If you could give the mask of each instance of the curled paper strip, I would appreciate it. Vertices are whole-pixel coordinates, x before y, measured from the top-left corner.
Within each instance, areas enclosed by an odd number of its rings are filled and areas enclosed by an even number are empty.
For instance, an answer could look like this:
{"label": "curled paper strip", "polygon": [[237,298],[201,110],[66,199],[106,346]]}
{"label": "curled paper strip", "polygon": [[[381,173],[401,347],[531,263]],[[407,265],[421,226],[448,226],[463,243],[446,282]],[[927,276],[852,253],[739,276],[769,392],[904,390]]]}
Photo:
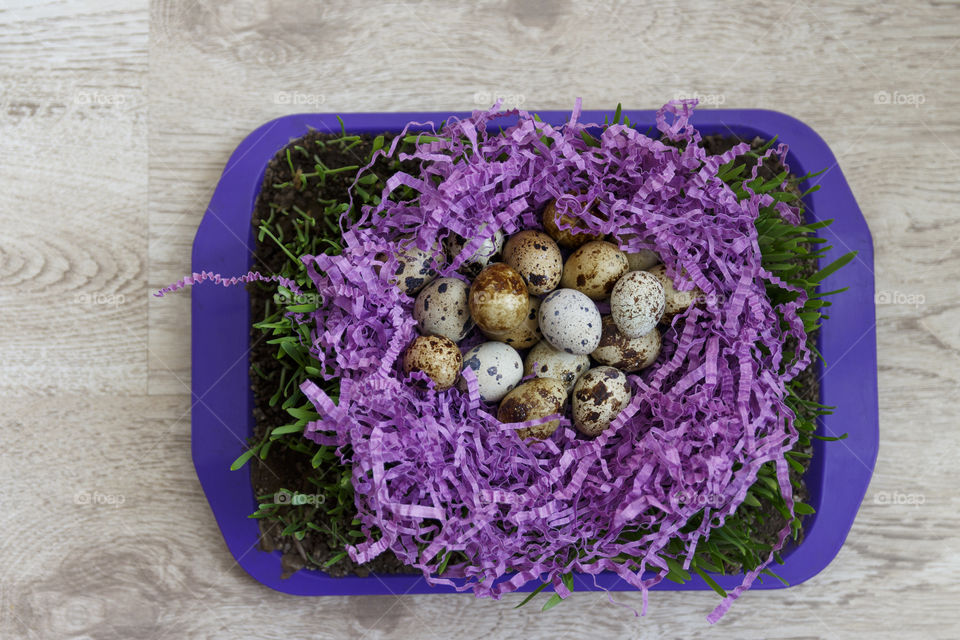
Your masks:
{"label": "curled paper strip", "polygon": [[200,273],[195,273],[185,277],[173,284],[158,291],[154,297],[162,297],[166,294],[180,290],[188,286],[192,286],[206,281],[210,281],[225,287],[234,286],[241,283],[247,283],[255,281],[270,282],[275,282],[285,287],[298,297],[304,295],[293,280],[281,276],[271,275],[265,276],[252,271],[242,276],[232,277],[224,277],[217,273],[204,271]]}

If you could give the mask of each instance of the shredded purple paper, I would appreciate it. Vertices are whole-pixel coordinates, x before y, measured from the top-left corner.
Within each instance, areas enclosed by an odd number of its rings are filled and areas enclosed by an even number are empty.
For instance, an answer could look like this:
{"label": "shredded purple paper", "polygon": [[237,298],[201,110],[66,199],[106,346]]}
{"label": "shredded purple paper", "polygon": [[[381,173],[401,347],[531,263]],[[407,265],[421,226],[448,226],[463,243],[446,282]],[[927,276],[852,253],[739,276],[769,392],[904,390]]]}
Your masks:
{"label": "shredded purple paper", "polygon": [[155,297],[162,297],[166,294],[180,290],[188,286],[192,286],[203,282],[210,281],[225,287],[234,286],[241,283],[247,283],[255,281],[268,282],[275,282],[285,287],[297,296],[303,296],[302,292],[293,280],[277,275],[271,275],[265,276],[252,271],[242,276],[232,277],[224,277],[217,273],[204,271],[185,277],[173,284],[158,291]]}
{"label": "shredded purple paper", "polygon": [[[793,508],[784,454],[797,440],[791,412],[784,403],[786,383],[810,361],[805,349],[797,362],[783,363],[780,315],[788,320],[788,332],[803,346],[806,338],[797,312],[805,297],[774,310],[764,290],[768,281],[787,287],[762,268],[754,222],[761,207],[774,203],[770,194],[752,194],[742,201],[716,177],[719,166],[749,149],[744,143],[720,156],[707,156],[690,121],[693,102],[671,102],[657,113],[660,141],[615,124],[596,134],[599,147],[588,146],[580,132],[601,130],[578,122],[579,102],[566,126],[558,128],[536,121],[527,111],[479,112],[430,133],[444,140],[424,143],[400,158],[421,160],[420,175],[396,174],[388,181],[380,206],[365,209],[344,235],[343,255],[303,257],[324,304],[314,315],[313,352],[342,383],[337,404],[309,381],[302,386],[322,417],[307,427],[307,438],[338,447],[344,462],[352,464],[357,506],[367,540],[347,549],[351,558],[360,564],[389,549],[402,561],[423,571],[426,581],[496,598],[532,580],[547,580],[564,597],[563,573],[612,571],[645,593],[666,575],[665,544],[675,537],[684,541],[688,558],[702,539],[740,505],[763,463],[777,461],[781,490]],[[630,376],[636,396],[607,432],[592,440],[577,436],[566,417],[555,435],[545,442],[525,445],[514,433],[518,425],[501,425],[479,399],[473,377],[467,377],[467,391],[437,392],[404,379],[397,358],[416,335],[410,311],[413,302],[378,272],[392,273],[397,248],[411,243],[441,259],[438,248],[451,231],[479,243],[494,233],[541,227],[538,212],[555,197],[560,210],[578,214],[588,231],[615,235],[624,251],[652,249],[662,257],[679,290],[699,287],[707,301],[675,319],[662,357],[649,374]],[[715,622],[767,563],[746,576],[708,618]],[[519,118],[500,135],[490,122],[504,114]],[[437,572],[451,551],[462,552],[470,561],[448,564],[442,578]],[[703,525],[689,534],[680,530],[701,508]],[[403,184],[419,195],[407,200],[389,198]],[[777,209],[789,220],[799,223],[797,211],[780,202]],[[441,276],[455,274],[459,260],[440,269]],[[785,163],[786,146],[767,151]],[[619,557],[637,558],[630,567],[615,560]],[[781,531],[779,549],[789,529]]]}
{"label": "shredded purple paper", "polygon": [[[414,153],[399,157],[422,161],[419,175],[399,173],[389,179],[379,206],[364,208],[355,224],[344,221],[343,254],[302,257],[323,302],[320,309],[299,319],[312,325],[312,349],[327,377],[341,380],[336,402],[309,380],[301,387],[322,417],[305,428],[308,439],[337,448],[343,462],[352,465],[358,517],[368,539],[346,550],[360,564],[390,549],[403,562],[422,571],[426,581],[497,598],[531,581],[548,581],[563,598],[569,593],[561,579],[570,570],[594,575],[610,570],[642,592],[645,613],[648,590],[667,575],[665,545],[674,538],[684,542],[683,558],[691,558],[699,542],[738,508],[764,462],[776,461],[780,488],[791,511],[793,502],[784,454],[798,439],[791,410],[785,405],[786,384],[810,362],[799,311],[806,297],[774,309],[764,289],[767,283],[790,288],[763,269],[755,224],[760,208],[774,203],[770,194],[752,194],[742,201],[716,176],[719,166],[750,149],[744,143],[719,156],[707,156],[690,121],[695,101],[674,101],[657,111],[658,141],[624,125],[601,126],[579,123],[579,100],[567,125],[555,128],[520,110],[478,112],[427,132],[442,139],[418,144]],[[464,255],[494,233],[539,227],[543,205],[558,197],[558,211],[577,214],[588,233],[612,234],[626,252],[651,249],[661,256],[678,290],[701,289],[703,302],[674,318],[656,366],[630,377],[635,397],[607,431],[591,440],[577,434],[566,417],[550,439],[525,445],[514,432],[524,425],[500,424],[479,397],[471,370],[465,371],[466,390],[435,391],[419,373],[415,382],[404,375],[398,357],[417,335],[411,312],[413,301],[389,281],[399,250],[412,244],[435,255],[441,267],[443,239],[452,232],[474,240]],[[715,623],[773,558],[773,551],[763,565],[748,573],[707,618]],[[782,345],[787,333],[801,345],[797,361],[785,362]],[[799,212],[785,203],[776,204],[782,216],[797,224]],[[442,576],[437,574],[450,552],[463,552],[468,562],[451,561]],[[688,533],[680,530],[702,509],[702,525]],[[517,119],[501,134],[495,121],[506,115]],[[765,152],[786,164],[786,145]],[[396,198],[401,184],[417,192],[414,199]],[[442,276],[454,275],[459,259],[438,269]],[[580,134],[590,131],[599,146],[589,146]],[[778,551],[790,529],[780,531]]]}

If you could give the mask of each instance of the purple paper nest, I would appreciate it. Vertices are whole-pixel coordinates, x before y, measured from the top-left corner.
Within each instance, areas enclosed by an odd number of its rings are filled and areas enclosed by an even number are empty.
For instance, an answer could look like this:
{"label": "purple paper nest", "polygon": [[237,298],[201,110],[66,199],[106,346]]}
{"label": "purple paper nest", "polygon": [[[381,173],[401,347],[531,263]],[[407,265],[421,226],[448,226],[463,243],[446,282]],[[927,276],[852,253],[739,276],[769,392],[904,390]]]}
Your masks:
{"label": "purple paper nest", "polygon": [[[319,311],[295,317],[312,325],[312,350],[329,377],[341,379],[337,402],[308,381],[303,389],[322,417],[304,432],[318,443],[337,446],[344,463],[352,464],[358,516],[369,539],[347,550],[360,564],[389,549],[433,584],[448,584],[496,598],[531,580],[548,580],[562,597],[569,593],[561,577],[572,570],[592,574],[610,570],[642,591],[645,610],[648,589],[666,576],[665,544],[679,537],[691,558],[698,542],[740,505],[762,464],[775,460],[781,490],[792,512],[792,493],[784,454],[797,440],[792,413],[784,403],[787,383],[810,362],[799,310],[807,299],[802,291],[794,302],[774,309],[764,291],[767,283],[795,290],[763,270],[754,222],[760,208],[774,202],[769,194],[751,194],[741,201],[717,176],[718,167],[749,149],[745,143],[720,156],[706,156],[689,121],[695,102],[669,102],[657,114],[657,126],[668,145],[620,124],[606,127],[592,145],[581,134],[599,126],[578,123],[579,101],[567,125],[554,128],[519,110],[517,124],[500,133],[486,130],[501,113],[495,109],[448,123],[409,157],[422,161],[420,175],[396,174],[388,182],[382,201],[345,230],[343,254],[302,258],[324,303]],[[398,356],[417,335],[411,312],[413,300],[388,281],[399,252],[412,244],[435,255],[440,275],[457,277],[461,260],[495,233],[540,227],[542,206],[557,197],[559,213],[572,212],[584,222],[580,231],[611,234],[626,252],[651,249],[661,256],[678,289],[700,288],[702,301],[674,319],[656,365],[630,377],[634,398],[606,432],[592,440],[576,434],[566,416],[549,440],[524,444],[514,430],[551,419],[503,425],[480,400],[471,370],[464,372],[468,390],[434,391],[423,374],[403,375]],[[455,262],[442,267],[442,239],[451,232],[473,240]],[[709,617],[716,621],[773,557],[749,573]],[[782,361],[783,327],[801,346],[797,362]],[[402,184],[419,193],[413,200],[387,198]],[[702,508],[702,525],[689,533],[680,530]],[[798,211],[778,202],[780,215],[798,224]],[[471,561],[445,564],[453,551],[464,553]],[[766,151],[786,165],[786,146]],[[790,529],[780,531],[778,550]]]}

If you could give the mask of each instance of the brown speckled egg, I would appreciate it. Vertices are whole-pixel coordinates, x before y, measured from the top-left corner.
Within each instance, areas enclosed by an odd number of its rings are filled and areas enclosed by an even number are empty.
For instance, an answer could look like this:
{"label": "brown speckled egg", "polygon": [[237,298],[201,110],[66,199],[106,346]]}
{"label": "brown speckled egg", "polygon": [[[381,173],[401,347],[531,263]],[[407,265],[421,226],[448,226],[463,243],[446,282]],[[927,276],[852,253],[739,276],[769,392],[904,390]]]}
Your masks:
{"label": "brown speckled egg", "polygon": [[524,363],[524,376],[534,375],[539,378],[555,378],[564,384],[567,394],[572,390],[579,377],[589,369],[590,365],[589,356],[570,353],[556,349],[546,340],[542,340],[529,350]]}
{"label": "brown speckled egg", "polygon": [[615,245],[604,241],[591,241],[581,247],[569,256],[564,267],[561,282],[562,287],[579,290],[594,300],[601,300],[608,297],[617,281],[628,271],[629,265],[626,254]]}
{"label": "brown speckled egg", "polygon": [[573,390],[572,408],[574,427],[586,436],[595,436],[603,432],[628,404],[632,396],[630,384],[623,372],[610,366],[600,366],[589,370],[579,379]]}
{"label": "brown speckled egg", "polygon": [[456,344],[448,338],[440,336],[420,336],[413,341],[404,354],[403,361],[403,370],[408,374],[414,371],[421,371],[433,380],[436,390],[441,391],[451,388],[456,382],[461,370],[462,362],[462,356]]}
{"label": "brown speckled egg", "polygon": [[459,343],[474,326],[470,314],[468,300],[469,287],[467,283],[455,278],[439,278],[428,284],[417,296],[413,310],[413,316],[422,335],[440,335]]}
{"label": "brown speckled egg", "polygon": [[469,306],[472,317],[481,330],[492,332],[503,332],[511,330],[524,321],[529,310],[529,295],[522,276],[514,269],[505,263],[494,263],[483,269],[471,285],[469,297]]}
{"label": "brown speckled egg", "polygon": [[483,332],[485,336],[493,340],[503,342],[517,349],[526,349],[538,343],[542,339],[542,334],[539,328],[538,316],[541,303],[540,299],[536,297],[531,297],[529,310],[526,319],[511,330],[504,332]]}
{"label": "brown speckled egg", "polygon": [[[567,392],[561,381],[551,378],[535,378],[513,389],[501,401],[497,415],[498,420],[504,423],[519,423],[561,413],[567,398]],[[533,438],[544,439],[552,435],[559,425],[559,420],[553,420],[542,424],[517,430],[517,435],[522,439]]]}
{"label": "brown speckled egg", "polygon": [[698,287],[688,291],[679,291],[674,288],[673,280],[667,275],[665,265],[659,264],[649,269],[649,273],[653,274],[659,281],[664,290],[665,296],[665,309],[664,314],[665,318],[671,318],[675,315],[684,311],[690,307],[701,293]]}
{"label": "brown speckled egg", "polygon": [[613,289],[610,299],[611,316],[622,333],[629,338],[639,338],[655,328],[664,313],[665,300],[663,287],[654,275],[645,271],[631,271],[619,279]]}
{"label": "brown speckled egg", "polygon": [[533,230],[524,230],[510,237],[504,248],[504,261],[520,273],[526,283],[530,294],[539,295],[552,291],[560,281],[564,266],[560,250],[556,242],[545,233]]}
{"label": "brown speckled egg", "polygon": [[603,316],[602,325],[602,333],[599,345],[591,354],[592,358],[601,364],[611,366],[628,373],[639,371],[653,364],[659,354],[662,342],[660,332],[656,327],[646,334],[638,338],[628,338],[617,327],[611,316]]}
{"label": "brown speckled egg", "polygon": [[542,220],[545,231],[561,246],[569,248],[576,248],[588,242],[601,239],[603,235],[579,231],[587,228],[581,221],[569,213],[560,216],[559,221],[566,225],[573,225],[573,229],[558,229],[557,220],[556,200],[547,204],[543,212]]}

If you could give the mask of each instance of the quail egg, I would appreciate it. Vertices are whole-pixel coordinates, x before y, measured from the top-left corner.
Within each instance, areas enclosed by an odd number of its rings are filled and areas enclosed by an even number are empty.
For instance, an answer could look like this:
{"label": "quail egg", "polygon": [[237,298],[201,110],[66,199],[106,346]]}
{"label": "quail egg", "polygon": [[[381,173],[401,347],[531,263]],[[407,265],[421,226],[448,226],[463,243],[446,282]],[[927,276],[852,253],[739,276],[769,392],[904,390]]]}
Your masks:
{"label": "quail egg", "polygon": [[626,376],[621,370],[608,366],[599,366],[589,370],[579,379],[573,390],[572,405],[573,422],[576,429],[587,436],[595,436],[603,432],[629,403],[632,396],[631,388]]}
{"label": "quail egg", "polygon": [[469,296],[469,308],[474,321],[483,331],[500,332],[512,330],[525,319],[529,310],[529,295],[522,276],[506,263],[494,263],[483,269],[471,285]]}
{"label": "quail egg", "polygon": [[617,327],[611,316],[603,316],[602,325],[602,333],[599,345],[591,354],[594,360],[604,365],[612,366],[624,372],[636,372],[653,364],[659,354],[661,346],[661,336],[659,331],[656,327],[647,333],[638,338],[628,338]]}
{"label": "quail egg", "polygon": [[[389,281],[395,284],[407,295],[414,296],[427,284],[437,276],[437,272],[433,269],[434,256],[414,246],[406,249],[398,253],[396,271]],[[444,257],[438,256],[437,260],[442,266]]]}
{"label": "quail egg", "polygon": [[556,203],[556,199],[547,204],[543,212],[542,221],[545,231],[561,246],[569,248],[576,248],[590,241],[602,239],[602,235],[586,232],[587,226],[573,214],[567,213],[559,217],[560,223],[573,227],[568,229],[559,230]]}
{"label": "quail egg", "polygon": [[521,381],[523,374],[522,361],[517,351],[512,347],[504,343],[491,341],[483,343],[469,350],[463,357],[463,368],[471,368],[476,375],[480,397],[486,402],[497,402],[502,398]]}
{"label": "quail egg", "polygon": [[[504,423],[519,423],[561,413],[567,399],[567,392],[563,384],[558,380],[550,378],[535,378],[524,383],[510,391],[501,401],[497,415],[498,420]],[[542,424],[517,430],[517,435],[522,439],[533,438],[544,439],[550,436],[559,427],[559,420],[553,420]]]}
{"label": "quail egg", "polygon": [[669,318],[688,309],[695,301],[700,294],[700,290],[696,288],[688,291],[680,291],[674,288],[673,280],[666,274],[666,268],[663,264],[659,264],[649,269],[649,273],[653,274],[659,281],[664,290],[665,296],[665,309],[664,313],[665,317]]}
{"label": "quail egg", "polygon": [[655,328],[663,315],[665,304],[664,290],[659,280],[648,271],[631,271],[619,279],[613,289],[610,299],[611,315],[618,328],[627,338],[639,338]]}
{"label": "quail egg", "polygon": [[465,282],[455,278],[446,277],[434,280],[424,287],[417,296],[413,310],[413,316],[422,335],[438,335],[446,337],[455,342],[461,342],[473,327],[468,301],[469,287]]}
{"label": "quail egg", "polygon": [[483,332],[485,336],[493,340],[503,342],[517,349],[526,349],[541,341],[542,335],[540,330],[538,317],[542,299],[535,297],[531,297],[529,310],[526,319],[509,331],[503,332]]}
{"label": "quail egg", "polygon": [[628,257],[614,244],[604,241],[591,241],[582,246],[569,256],[564,267],[561,282],[562,287],[578,290],[594,300],[601,300],[608,297],[617,281],[629,270]]}
{"label": "quail egg", "polygon": [[541,305],[539,317],[540,328],[545,339],[556,349],[579,355],[588,355],[598,346],[601,334],[601,317],[594,302],[584,294],[573,289],[557,289],[545,297]]}
{"label": "quail egg", "polygon": [[524,368],[524,376],[534,375],[539,378],[551,378],[559,380],[563,383],[567,393],[571,391],[580,376],[590,368],[590,358],[586,355],[573,354],[555,349],[546,340],[542,340],[531,349],[526,356]]}
{"label": "quail egg", "polygon": [[659,257],[653,250],[644,249],[635,253],[630,253],[626,254],[628,260],[630,271],[646,270],[660,262]]}
{"label": "quail egg", "polygon": [[555,289],[560,281],[564,268],[561,252],[556,242],[545,233],[534,230],[524,230],[512,236],[507,240],[504,250],[504,261],[521,274],[531,295],[543,294]]}
{"label": "quail egg", "polygon": [[[458,270],[468,276],[475,276],[499,254],[503,248],[504,234],[501,230],[497,230],[493,236],[486,238],[472,256],[465,259]],[[448,257],[451,263],[462,253],[469,241],[458,235],[452,234],[445,239],[444,244]],[[486,225],[481,225],[479,234],[482,235]]]}
{"label": "quail egg", "polygon": [[419,336],[413,341],[404,354],[403,361],[404,372],[408,374],[414,371],[421,371],[433,380],[436,390],[440,391],[448,389],[455,384],[460,373],[462,364],[462,357],[459,349],[453,341],[443,336]]}

